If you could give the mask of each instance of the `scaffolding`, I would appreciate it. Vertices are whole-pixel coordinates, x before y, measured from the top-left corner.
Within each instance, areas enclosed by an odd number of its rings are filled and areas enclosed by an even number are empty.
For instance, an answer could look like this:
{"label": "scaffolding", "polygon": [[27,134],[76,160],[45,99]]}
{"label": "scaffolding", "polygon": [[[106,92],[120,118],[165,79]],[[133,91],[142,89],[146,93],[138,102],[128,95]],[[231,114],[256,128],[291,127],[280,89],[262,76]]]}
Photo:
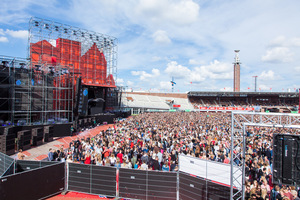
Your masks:
{"label": "scaffolding", "polygon": [[30,90],[29,88],[30,76],[27,69],[27,60],[22,58],[17,58],[6,56],[0,56],[0,105],[1,125],[9,125],[21,123],[27,123],[29,116],[29,112],[30,108],[29,103],[29,96]]}
{"label": "scaffolding", "polygon": [[234,111],[231,116],[232,116],[231,131],[231,146],[230,150],[231,154],[231,171],[230,198],[235,200],[240,199],[244,199],[245,191],[245,162],[246,140],[246,130],[245,132],[247,126],[267,127],[282,128],[289,128],[300,129],[300,114],[266,113],[244,112]]}
{"label": "scaffolding", "polygon": [[77,82],[80,79],[80,85],[87,87],[101,88],[109,91],[110,99],[116,99],[113,95],[113,91],[118,90],[115,83],[117,72],[117,39],[113,37],[102,34],[39,18],[32,18],[29,22],[28,53],[28,59],[15,58],[4,56],[0,56],[0,86],[1,90],[0,105],[0,111],[1,117],[0,123],[8,125],[31,125],[74,122],[74,115],[75,99],[82,92],[82,88],[76,88]]}
{"label": "scaffolding", "polygon": [[66,68],[74,68],[74,76],[75,82],[81,75],[83,84],[96,86],[109,87],[115,87],[115,81],[117,78],[117,39],[113,37],[106,35],[55,22],[38,18],[32,18],[29,23],[29,35],[28,56],[31,60],[31,67],[32,67],[38,64],[55,65],[60,65]]}

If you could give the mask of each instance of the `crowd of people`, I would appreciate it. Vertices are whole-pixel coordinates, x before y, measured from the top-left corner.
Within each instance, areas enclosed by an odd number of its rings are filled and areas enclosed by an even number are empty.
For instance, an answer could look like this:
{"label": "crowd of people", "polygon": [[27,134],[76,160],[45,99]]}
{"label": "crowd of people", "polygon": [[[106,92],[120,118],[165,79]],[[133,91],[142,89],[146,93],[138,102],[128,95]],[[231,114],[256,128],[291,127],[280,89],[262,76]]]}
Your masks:
{"label": "crowd of people", "polygon": [[[101,132],[94,137],[78,138],[70,143],[68,148],[61,147],[59,150],[50,149],[48,155],[49,160],[55,160],[88,164],[93,164],[103,166],[112,166],[122,168],[129,168],[145,170],[151,170],[174,171],[178,170],[178,158],[180,154],[184,154],[202,159],[230,164],[231,160],[230,144],[231,128],[231,114],[227,113],[185,112],[177,112],[175,113],[146,113],[119,120],[115,123],[113,127]],[[247,127],[246,151],[245,164],[246,184],[245,199],[286,199],[294,200],[298,198],[296,188],[272,184],[272,157],[273,155],[272,144],[273,133],[287,133],[298,134],[297,129],[285,129],[261,127]],[[239,158],[233,159],[234,165],[242,165]],[[243,147],[239,146],[235,151],[242,151]],[[237,140],[234,145],[242,142]]]}

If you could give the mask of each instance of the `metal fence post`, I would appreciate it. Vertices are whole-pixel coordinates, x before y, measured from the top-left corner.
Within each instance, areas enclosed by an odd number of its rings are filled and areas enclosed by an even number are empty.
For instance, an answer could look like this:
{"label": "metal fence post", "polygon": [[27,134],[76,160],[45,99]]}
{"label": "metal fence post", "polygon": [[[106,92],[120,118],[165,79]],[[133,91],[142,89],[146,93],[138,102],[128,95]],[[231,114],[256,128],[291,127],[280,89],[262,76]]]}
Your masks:
{"label": "metal fence post", "polygon": [[116,171],[116,197],[118,200],[119,196],[119,169],[117,166]]}
{"label": "metal fence post", "polygon": [[206,159],[206,175],[205,179],[206,187],[206,199],[208,199],[208,193],[207,180],[208,180],[207,177],[207,165],[208,161]]}
{"label": "metal fence post", "polygon": [[90,165],[90,193],[92,193],[92,165]]}
{"label": "metal fence post", "polygon": [[146,200],[148,200],[148,168],[146,171]]}
{"label": "metal fence post", "polygon": [[180,181],[179,177],[180,167],[180,160],[178,156],[178,164],[177,179],[177,196],[176,194],[177,200],[181,199],[180,198],[179,189],[179,181]]}
{"label": "metal fence post", "polygon": [[68,190],[68,182],[69,180],[68,181],[69,177],[69,165],[68,167],[69,163],[67,162],[65,162],[65,192],[69,191]]}
{"label": "metal fence post", "polygon": [[176,193],[176,199],[179,200],[179,180],[180,182],[179,177],[179,170],[178,168],[177,175],[177,180],[176,187],[176,191],[177,195]]}

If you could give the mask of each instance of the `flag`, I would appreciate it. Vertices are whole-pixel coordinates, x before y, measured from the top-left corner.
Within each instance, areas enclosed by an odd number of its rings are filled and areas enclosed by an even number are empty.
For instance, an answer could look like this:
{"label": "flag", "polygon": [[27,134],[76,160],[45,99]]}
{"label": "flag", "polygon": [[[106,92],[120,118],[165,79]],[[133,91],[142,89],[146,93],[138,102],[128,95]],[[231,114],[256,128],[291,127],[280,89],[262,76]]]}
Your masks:
{"label": "flag", "polygon": [[192,84],[192,82],[189,83]]}
{"label": "flag", "polygon": [[272,88],[269,89],[272,90]]}
{"label": "flag", "polygon": [[248,91],[250,88],[251,87],[248,87]]}
{"label": "flag", "polygon": [[176,83],[174,81],[170,81],[173,87]]}

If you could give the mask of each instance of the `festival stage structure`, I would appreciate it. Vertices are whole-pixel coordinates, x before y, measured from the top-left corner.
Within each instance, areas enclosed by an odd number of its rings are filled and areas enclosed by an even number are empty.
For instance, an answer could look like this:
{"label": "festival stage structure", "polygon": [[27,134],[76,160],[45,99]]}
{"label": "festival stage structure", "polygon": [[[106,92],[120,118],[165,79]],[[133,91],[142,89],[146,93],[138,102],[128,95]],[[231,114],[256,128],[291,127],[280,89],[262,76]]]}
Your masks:
{"label": "festival stage structure", "polygon": [[0,56],[0,74],[1,100],[0,105],[1,123],[5,125],[25,125],[62,123],[72,122],[78,118],[105,112],[106,111],[119,109],[120,98],[121,93],[115,82],[117,74],[117,39],[113,37],[43,19],[33,18],[29,22],[28,59],[21,59],[4,56]]}

